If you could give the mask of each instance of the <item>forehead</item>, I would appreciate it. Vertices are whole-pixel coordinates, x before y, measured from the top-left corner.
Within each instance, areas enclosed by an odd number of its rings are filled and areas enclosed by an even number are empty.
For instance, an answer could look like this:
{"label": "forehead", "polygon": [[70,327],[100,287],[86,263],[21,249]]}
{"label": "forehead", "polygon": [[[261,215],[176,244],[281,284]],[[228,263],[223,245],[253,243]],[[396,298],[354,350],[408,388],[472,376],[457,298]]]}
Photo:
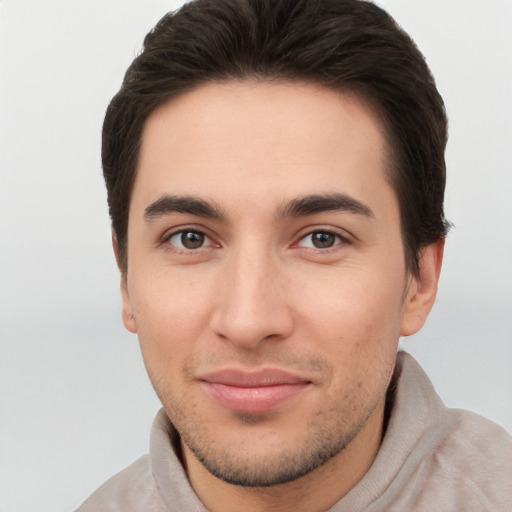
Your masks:
{"label": "forehead", "polygon": [[336,191],[355,196],[379,195],[378,187],[389,187],[386,172],[386,139],[379,119],[372,109],[354,95],[335,92],[321,86],[298,82],[286,83],[246,82],[209,83],[172,100],[156,109],[148,119],[144,128],[138,169],[132,201],[148,204],[164,193],[197,195],[232,204],[245,200],[262,208],[271,198],[282,202],[284,195],[295,196]]}

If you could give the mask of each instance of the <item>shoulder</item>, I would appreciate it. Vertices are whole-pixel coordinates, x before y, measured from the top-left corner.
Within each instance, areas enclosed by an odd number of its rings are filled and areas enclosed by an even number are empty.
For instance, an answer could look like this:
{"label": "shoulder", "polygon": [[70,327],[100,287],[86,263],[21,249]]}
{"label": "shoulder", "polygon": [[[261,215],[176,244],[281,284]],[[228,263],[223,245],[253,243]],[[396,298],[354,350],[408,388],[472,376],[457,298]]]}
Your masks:
{"label": "shoulder", "polygon": [[512,438],[505,429],[489,420],[469,411],[454,409],[449,409],[447,414],[453,418],[452,427],[441,441],[435,454],[435,458],[446,470],[452,472],[463,471],[467,479],[483,486],[500,482],[510,489],[512,470]]}
{"label": "shoulder", "polygon": [[408,354],[400,353],[398,358],[396,388],[389,425],[376,465],[384,471],[391,466],[388,486],[378,503],[385,505],[386,512],[398,510],[413,510],[417,512],[468,510],[475,512],[499,512],[512,510],[512,438],[507,431],[491,421],[469,411],[447,408],[436,393],[429,379],[416,361]]}
{"label": "shoulder", "polygon": [[448,409],[445,424],[449,426],[430,455],[425,457],[418,468],[424,479],[424,484],[418,498],[418,503],[428,503],[437,494],[440,503],[456,505],[461,510],[468,506],[475,511],[503,511],[512,509],[512,438],[504,429],[487,419],[468,411],[453,409]]}
{"label": "shoulder", "polygon": [[142,510],[150,512],[158,512],[163,509],[159,506],[159,499],[151,468],[150,455],[145,455],[123,470],[108,480],[99,488],[78,508],[76,512],[134,512]]}
{"label": "shoulder", "polygon": [[504,458],[510,464],[512,461],[510,458],[512,447],[512,436],[504,429],[492,421],[470,411],[459,409],[448,409],[448,414],[454,418],[453,426],[450,430],[441,447],[448,449],[471,451],[479,459],[483,457],[487,460],[491,457],[492,459],[497,460]]}

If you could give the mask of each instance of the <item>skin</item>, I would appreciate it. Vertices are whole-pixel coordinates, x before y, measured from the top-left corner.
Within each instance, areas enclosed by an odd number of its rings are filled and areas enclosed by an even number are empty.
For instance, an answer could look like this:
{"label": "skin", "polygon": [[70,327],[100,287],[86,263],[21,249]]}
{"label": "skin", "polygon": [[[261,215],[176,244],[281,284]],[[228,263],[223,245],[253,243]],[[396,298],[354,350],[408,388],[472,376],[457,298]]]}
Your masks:
{"label": "skin", "polygon": [[[409,275],[405,265],[397,199],[387,179],[386,140],[377,115],[354,96],[341,94],[306,83],[245,82],[210,83],[160,106],[150,117],[144,129],[138,170],[129,211],[127,272],[122,276],[123,320],[128,330],[138,334],[147,371],[169,417],[181,435],[184,464],[193,488],[210,511],[326,510],[354,487],[370,467],[380,447],[386,391],[394,368],[399,337],[416,332],[423,325],[435,298],[443,250],[442,241],[423,249],[418,277]],[[237,412],[220,404],[204,389],[203,375],[226,368],[250,371],[268,368],[282,370],[307,381],[307,385],[283,404],[263,413]],[[367,210],[322,207],[318,212],[297,212],[289,204],[312,195],[322,198],[333,194],[356,201]],[[216,213],[198,210],[197,200],[206,202]],[[187,249],[183,244],[184,231],[193,240]]]}

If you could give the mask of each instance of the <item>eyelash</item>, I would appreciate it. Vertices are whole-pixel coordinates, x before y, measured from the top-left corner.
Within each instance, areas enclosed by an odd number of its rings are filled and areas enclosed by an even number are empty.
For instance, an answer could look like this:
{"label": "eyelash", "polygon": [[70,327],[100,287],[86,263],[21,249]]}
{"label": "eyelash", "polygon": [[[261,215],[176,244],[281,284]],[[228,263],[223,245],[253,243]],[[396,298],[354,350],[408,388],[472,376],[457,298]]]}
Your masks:
{"label": "eyelash", "polygon": [[[161,240],[161,244],[165,245],[167,249],[177,252],[187,254],[196,254],[200,252],[205,249],[204,243],[209,240],[212,244],[212,238],[201,229],[189,228],[183,228],[164,235]],[[191,249],[186,247],[180,247],[175,244],[171,242],[172,238],[181,235],[182,238],[186,233],[198,235],[204,237],[204,241],[202,245],[196,248]],[[172,249],[168,247],[172,245]]]}
{"label": "eyelash", "polygon": [[[201,229],[187,228],[183,228],[164,235],[161,240],[161,244],[167,245],[167,249],[183,254],[197,254],[208,248],[205,244],[208,241],[213,244],[212,238]],[[322,228],[309,231],[301,236],[298,241],[294,243],[294,246],[315,253],[330,253],[339,249],[339,245],[346,245],[352,243],[347,237],[342,235],[338,232],[331,229],[320,229]],[[182,238],[186,233],[198,235],[204,237],[202,245],[196,248],[192,248],[180,247],[170,241],[179,234]],[[335,236],[335,240],[332,246],[322,248],[300,245],[308,238],[316,234],[329,235]],[[221,244],[214,244],[219,248]]]}
{"label": "eyelash", "polygon": [[[347,237],[342,235],[338,232],[331,229],[320,229],[322,228],[309,231],[307,233],[300,237],[299,241],[296,245],[310,251],[325,253],[329,253],[338,250],[340,245],[344,245],[352,243]],[[300,245],[300,243],[305,241],[308,237],[312,237],[316,234],[329,235],[335,236],[335,240],[332,246],[322,248],[316,247],[309,247]]]}

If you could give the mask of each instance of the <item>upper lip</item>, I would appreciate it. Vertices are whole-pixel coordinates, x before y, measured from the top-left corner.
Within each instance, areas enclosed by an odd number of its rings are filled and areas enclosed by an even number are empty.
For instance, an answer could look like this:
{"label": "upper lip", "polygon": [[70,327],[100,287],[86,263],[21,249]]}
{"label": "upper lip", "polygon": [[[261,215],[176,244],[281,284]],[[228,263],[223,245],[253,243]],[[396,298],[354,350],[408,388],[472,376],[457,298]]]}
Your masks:
{"label": "upper lip", "polygon": [[205,381],[210,383],[221,384],[229,386],[246,387],[260,387],[291,384],[305,384],[310,382],[309,379],[291,374],[285,371],[277,369],[262,369],[254,371],[235,369],[225,369],[216,371],[201,376],[199,380]]}

